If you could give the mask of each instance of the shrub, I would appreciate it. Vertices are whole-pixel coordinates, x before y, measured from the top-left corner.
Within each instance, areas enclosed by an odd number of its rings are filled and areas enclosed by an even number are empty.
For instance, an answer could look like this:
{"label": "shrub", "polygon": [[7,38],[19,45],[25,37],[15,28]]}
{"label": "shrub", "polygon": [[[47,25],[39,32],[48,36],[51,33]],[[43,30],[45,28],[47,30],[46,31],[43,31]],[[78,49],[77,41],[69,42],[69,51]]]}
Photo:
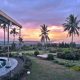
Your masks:
{"label": "shrub", "polygon": [[54,56],[52,54],[48,54],[48,55],[47,59],[50,60],[54,60]]}
{"label": "shrub", "polygon": [[32,56],[33,56],[33,53],[25,53],[25,55]]}
{"label": "shrub", "polygon": [[54,50],[50,49],[49,52],[52,53],[56,53],[57,52],[56,49],[52,49]]}
{"label": "shrub", "polygon": [[3,53],[5,51],[1,50],[0,49],[0,53]]}
{"label": "shrub", "polygon": [[13,76],[15,77],[12,77],[8,80],[19,80],[20,76],[19,75],[21,74],[17,73]]}
{"label": "shrub", "polygon": [[62,61],[58,60],[54,60],[53,62],[59,64],[60,65],[64,65],[66,67],[71,67],[75,66],[75,64],[70,62]]}
{"label": "shrub", "polygon": [[58,62],[59,65],[65,65],[65,63],[63,62]]}
{"label": "shrub", "polygon": [[60,53],[62,52],[57,53],[57,57],[60,58],[70,60],[79,60],[80,58],[80,54],[78,53],[73,52],[75,53],[73,53],[69,51],[64,52],[66,53]]}
{"label": "shrub", "polygon": [[9,56],[11,57],[15,56],[14,55],[10,53]]}
{"label": "shrub", "polygon": [[77,52],[80,53],[80,49],[78,49]]}
{"label": "shrub", "polygon": [[80,59],[80,53],[78,52],[76,53],[75,54],[75,59],[78,60]]}
{"label": "shrub", "polygon": [[67,50],[63,52],[66,54],[71,53],[71,51]]}
{"label": "shrub", "polygon": [[[8,54],[6,53],[0,53],[0,56],[3,57],[7,57]],[[13,57],[14,55],[10,53],[9,56],[9,57]]]}
{"label": "shrub", "polygon": [[63,59],[64,58],[64,54],[62,52],[58,52],[57,55],[58,58],[62,58]]}
{"label": "shrub", "polygon": [[35,56],[39,55],[39,51],[37,49],[34,53]]}
{"label": "shrub", "polygon": [[58,50],[57,48],[57,52],[63,52],[63,50],[59,48]]}
{"label": "shrub", "polygon": [[25,69],[30,69],[32,64],[31,61],[27,61],[25,65],[24,66]]}
{"label": "shrub", "polygon": [[27,58],[26,58],[24,66],[24,68],[26,71],[31,70],[32,64],[32,63],[31,59]]}
{"label": "shrub", "polygon": [[9,80],[9,76],[4,76],[6,77],[2,77],[0,80]]}
{"label": "shrub", "polygon": [[76,65],[75,64],[69,63],[65,63],[64,66],[68,67],[72,67]]}
{"label": "shrub", "polygon": [[75,55],[72,53],[68,53],[64,55],[64,59],[73,60],[75,60]]}
{"label": "shrub", "polygon": [[54,63],[58,63],[58,61],[56,60],[53,61]]}

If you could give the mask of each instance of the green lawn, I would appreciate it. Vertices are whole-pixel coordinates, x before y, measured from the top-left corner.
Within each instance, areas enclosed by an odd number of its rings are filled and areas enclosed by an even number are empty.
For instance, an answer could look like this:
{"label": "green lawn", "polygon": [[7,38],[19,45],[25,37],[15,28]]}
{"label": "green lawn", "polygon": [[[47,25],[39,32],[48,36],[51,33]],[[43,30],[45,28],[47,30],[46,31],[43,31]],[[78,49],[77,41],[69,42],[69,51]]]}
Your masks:
{"label": "green lawn", "polygon": [[69,60],[57,58],[55,58],[55,60],[61,63],[68,63],[73,64],[77,66],[80,66],[80,60],[76,60],[72,61],[74,60]]}
{"label": "green lawn", "polygon": [[78,72],[73,71],[68,69],[65,67],[54,63],[50,61],[42,60],[39,59],[34,57],[29,57],[32,61],[32,68],[31,73],[32,74],[28,75],[28,79],[26,80],[80,80],[80,73]]}

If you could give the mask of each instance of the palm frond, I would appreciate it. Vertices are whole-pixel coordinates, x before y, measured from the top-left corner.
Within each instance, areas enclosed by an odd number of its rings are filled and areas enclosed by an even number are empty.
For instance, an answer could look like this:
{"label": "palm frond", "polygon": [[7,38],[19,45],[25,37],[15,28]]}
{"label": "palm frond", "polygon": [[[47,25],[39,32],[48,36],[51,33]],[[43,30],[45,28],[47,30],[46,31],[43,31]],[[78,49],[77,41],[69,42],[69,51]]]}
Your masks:
{"label": "palm frond", "polygon": [[48,28],[48,26],[44,24],[42,25],[41,26],[41,34],[39,35],[41,38],[41,42],[45,42],[43,41],[47,40],[45,41],[50,40],[48,36],[48,34],[50,30],[46,29]]}
{"label": "palm frond", "polygon": [[64,31],[68,31],[69,36],[72,36],[72,34],[76,35],[75,34],[79,36],[79,31],[80,27],[78,26],[80,22],[80,20],[77,20],[77,16],[76,18],[72,13],[70,16],[66,18],[66,23],[63,24],[64,30]]}

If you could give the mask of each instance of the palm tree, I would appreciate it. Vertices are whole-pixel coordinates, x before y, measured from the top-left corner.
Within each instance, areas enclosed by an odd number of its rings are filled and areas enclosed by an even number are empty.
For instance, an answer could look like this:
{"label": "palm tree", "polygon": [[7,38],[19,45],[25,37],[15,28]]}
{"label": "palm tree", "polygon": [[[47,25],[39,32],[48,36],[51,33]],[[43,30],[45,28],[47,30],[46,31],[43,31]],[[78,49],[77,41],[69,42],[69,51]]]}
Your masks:
{"label": "palm tree", "polygon": [[42,26],[41,24],[41,36],[40,34],[41,38],[41,43],[42,41],[43,45],[47,44],[48,41],[50,41],[50,39],[48,35],[48,34],[50,30],[47,29],[48,25],[47,27],[44,23]]}
{"label": "palm tree", "polygon": [[10,33],[11,34],[13,34],[14,39],[13,40],[13,44],[15,41],[15,35],[19,34],[18,33],[16,30],[16,28],[13,28]]}
{"label": "palm tree", "polygon": [[[72,36],[71,42],[73,45],[73,39],[74,35],[78,35],[79,37],[79,31],[80,27],[78,26],[80,22],[80,20],[77,20],[77,16],[76,18],[75,16],[71,14],[66,20],[66,23],[63,24],[64,28],[64,31],[68,31],[68,34],[71,38]],[[72,45],[72,47],[73,47],[73,46]]]}
{"label": "palm tree", "polygon": [[6,27],[7,29],[6,24],[0,24],[0,26],[4,31],[4,47],[5,45],[5,35],[6,29]]}

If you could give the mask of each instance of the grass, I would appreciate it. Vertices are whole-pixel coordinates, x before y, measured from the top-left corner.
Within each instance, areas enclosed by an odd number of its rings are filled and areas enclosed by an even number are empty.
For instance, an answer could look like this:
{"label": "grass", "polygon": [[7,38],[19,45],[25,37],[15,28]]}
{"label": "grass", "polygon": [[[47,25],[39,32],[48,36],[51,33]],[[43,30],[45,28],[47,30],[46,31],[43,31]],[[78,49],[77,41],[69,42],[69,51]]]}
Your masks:
{"label": "grass", "polygon": [[[69,63],[69,65],[64,65],[66,66],[71,66],[71,63],[72,65],[75,64],[76,66],[79,66],[80,65],[80,61],[74,61],[74,62],[69,60],[59,59],[60,58],[55,58],[57,62],[58,61],[60,64],[60,65],[55,63],[51,61],[41,60],[37,58],[30,56],[29,57],[32,61],[32,68],[30,76],[29,74],[26,80],[80,80],[80,72],[75,72],[78,70],[80,70],[80,66],[79,68],[77,67],[77,68],[75,67],[71,67],[73,68],[69,67],[71,68],[70,69],[66,67],[62,66],[66,63]],[[22,53],[25,53],[27,55],[33,55],[35,50],[30,50],[32,51],[28,50],[30,51],[22,51]],[[40,49],[39,53],[40,51],[40,54],[44,54],[47,53],[47,54],[50,52],[46,51],[48,52],[42,51]],[[69,50],[67,49],[65,50],[64,48],[64,51]],[[16,52],[13,52],[14,55]],[[78,69],[75,71],[73,70]]]}
{"label": "grass", "polygon": [[69,69],[80,72],[80,60],[78,61],[72,61],[63,59],[55,58],[56,59],[52,62],[59,64],[60,65],[62,65],[69,68]]}
{"label": "grass", "polygon": [[75,66],[71,67],[71,69],[76,71],[80,71],[80,66]]}
{"label": "grass", "polygon": [[56,61],[60,63],[66,63],[73,64],[77,66],[80,66],[80,60],[73,60],[75,61],[71,60],[67,60],[58,58],[55,58]]}
{"label": "grass", "polygon": [[79,77],[80,73],[75,72],[68,69],[62,66],[51,62],[52,61],[41,60],[37,58],[34,57],[30,57],[30,58],[32,61],[32,68],[31,73],[32,74],[28,75],[28,79],[26,80],[80,80],[80,75]]}

